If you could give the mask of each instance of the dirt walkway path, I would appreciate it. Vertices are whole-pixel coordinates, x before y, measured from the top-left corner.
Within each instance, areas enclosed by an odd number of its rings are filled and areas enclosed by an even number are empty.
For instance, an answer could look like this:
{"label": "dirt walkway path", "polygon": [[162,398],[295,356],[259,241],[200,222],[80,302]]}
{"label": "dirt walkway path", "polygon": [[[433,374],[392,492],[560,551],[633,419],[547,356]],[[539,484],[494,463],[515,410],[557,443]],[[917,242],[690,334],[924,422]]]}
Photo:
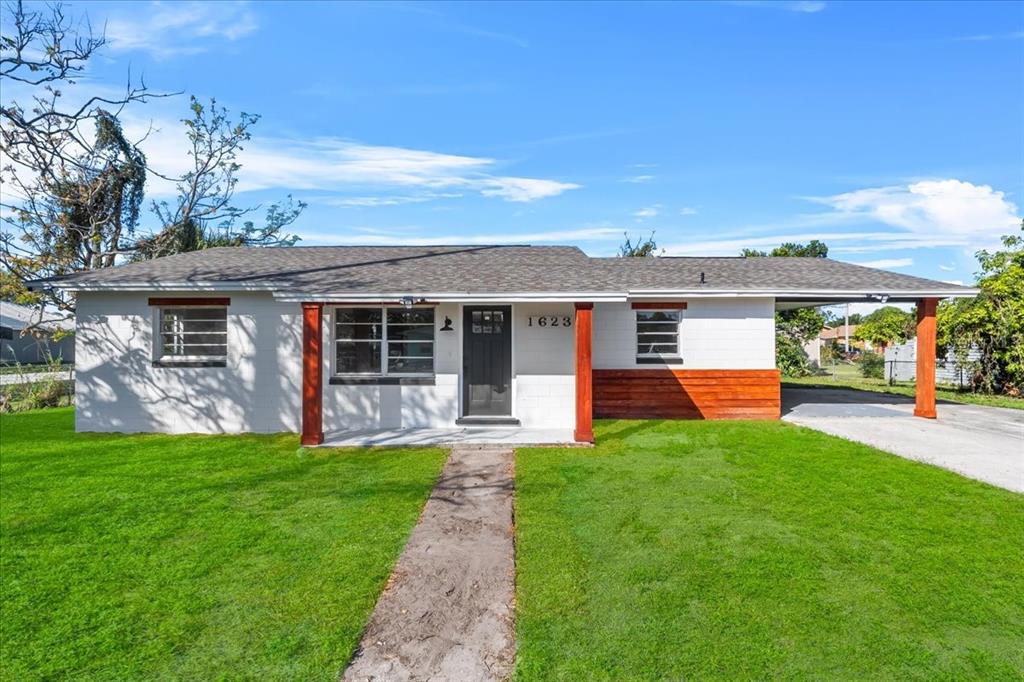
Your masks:
{"label": "dirt walkway path", "polygon": [[512,605],[514,594],[514,555],[512,522],[513,454],[510,448],[455,446],[387,586],[376,606],[353,661],[343,675],[343,680],[504,680],[511,674],[514,652]]}

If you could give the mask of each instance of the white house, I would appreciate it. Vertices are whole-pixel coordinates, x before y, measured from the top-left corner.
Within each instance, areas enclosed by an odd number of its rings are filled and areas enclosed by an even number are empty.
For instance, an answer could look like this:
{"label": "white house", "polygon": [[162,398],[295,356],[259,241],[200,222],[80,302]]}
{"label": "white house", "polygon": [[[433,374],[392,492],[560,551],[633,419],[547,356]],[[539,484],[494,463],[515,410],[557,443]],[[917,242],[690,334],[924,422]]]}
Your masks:
{"label": "white house", "polygon": [[[478,425],[563,429],[577,441],[592,441],[592,417],[733,418],[775,419],[780,413],[780,378],[774,362],[774,313],[781,308],[867,300],[922,301],[919,337],[934,347],[934,311],[937,298],[974,295],[976,290],[824,259],[786,258],[591,258],[573,246],[438,246],[434,247],[344,247],[216,248],[34,283],[74,290],[78,295],[76,347],[76,423],[79,431],[171,432],[301,432],[303,444],[318,444],[333,433],[378,429],[450,428]],[[924,395],[918,413],[934,417],[934,396]]]}
{"label": "white house", "polygon": [[[0,365],[9,364],[37,364],[59,359],[63,363],[74,363],[73,323],[55,314],[5,301],[0,301]],[[68,334],[58,339],[54,337],[59,330]]]}

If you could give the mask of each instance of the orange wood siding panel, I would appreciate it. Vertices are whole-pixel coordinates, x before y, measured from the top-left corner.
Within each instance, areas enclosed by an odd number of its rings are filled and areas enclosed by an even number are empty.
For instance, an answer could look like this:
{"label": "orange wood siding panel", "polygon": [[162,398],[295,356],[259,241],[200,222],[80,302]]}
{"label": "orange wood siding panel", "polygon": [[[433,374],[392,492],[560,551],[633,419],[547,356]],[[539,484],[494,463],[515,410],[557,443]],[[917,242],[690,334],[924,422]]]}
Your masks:
{"label": "orange wood siding panel", "polygon": [[781,406],[780,374],[778,370],[710,370],[632,369],[628,370],[593,370],[593,385],[594,416],[598,418],[662,419],[779,419]]}

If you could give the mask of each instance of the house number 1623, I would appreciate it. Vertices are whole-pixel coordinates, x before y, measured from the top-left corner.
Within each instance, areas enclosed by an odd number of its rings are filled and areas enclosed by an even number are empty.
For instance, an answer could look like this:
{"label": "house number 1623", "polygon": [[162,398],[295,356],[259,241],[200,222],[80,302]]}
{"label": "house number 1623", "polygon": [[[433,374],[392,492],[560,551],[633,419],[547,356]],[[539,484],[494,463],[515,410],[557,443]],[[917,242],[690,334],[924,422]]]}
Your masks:
{"label": "house number 1623", "polygon": [[571,316],[528,316],[528,327],[538,326],[539,327],[570,327],[572,322]]}

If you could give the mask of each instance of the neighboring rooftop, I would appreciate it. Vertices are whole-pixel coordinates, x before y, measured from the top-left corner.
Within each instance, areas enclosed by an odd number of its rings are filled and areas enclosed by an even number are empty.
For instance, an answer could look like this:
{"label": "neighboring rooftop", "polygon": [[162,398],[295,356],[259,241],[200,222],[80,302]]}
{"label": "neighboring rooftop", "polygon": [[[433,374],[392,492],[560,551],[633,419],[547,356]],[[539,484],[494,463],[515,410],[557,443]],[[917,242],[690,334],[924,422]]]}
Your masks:
{"label": "neighboring rooftop", "polygon": [[49,311],[42,311],[37,307],[29,307],[5,301],[0,301],[0,326],[19,331],[37,323],[41,329],[53,331],[58,328],[69,329],[74,329],[74,320]]}
{"label": "neighboring rooftop", "polygon": [[254,288],[316,296],[337,296],[367,294],[454,295],[569,293],[612,296],[655,292],[702,293],[727,292],[774,292],[799,296],[826,291],[891,295],[972,295],[974,289],[820,258],[725,257],[591,258],[575,246],[332,246],[328,247],[220,247],[36,282],[35,286],[55,285],[73,289],[207,288],[230,289]]}

